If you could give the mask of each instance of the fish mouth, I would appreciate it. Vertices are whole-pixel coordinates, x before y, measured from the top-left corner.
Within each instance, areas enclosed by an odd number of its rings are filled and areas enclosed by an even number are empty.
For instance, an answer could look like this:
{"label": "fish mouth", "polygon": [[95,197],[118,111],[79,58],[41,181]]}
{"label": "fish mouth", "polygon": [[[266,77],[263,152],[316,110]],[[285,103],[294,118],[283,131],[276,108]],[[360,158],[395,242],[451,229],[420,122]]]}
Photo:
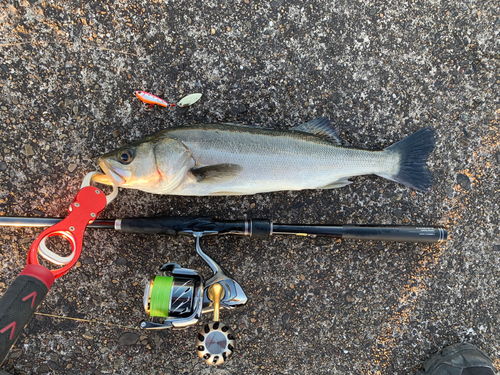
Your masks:
{"label": "fish mouth", "polygon": [[126,181],[125,177],[116,171],[115,169],[108,165],[108,164],[105,160],[99,159],[98,163],[101,169],[103,170],[104,174],[95,174],[92,178],[95,182],[100,183],[107,185],[111,185],[118,186],[123,185]]}
{"label": "fish mouth", "polygon": [[114,185],[112,180],[108,175],[100,173],[97,173],[92,176],[92,180],[98,183],[104,184],[107,185]]}

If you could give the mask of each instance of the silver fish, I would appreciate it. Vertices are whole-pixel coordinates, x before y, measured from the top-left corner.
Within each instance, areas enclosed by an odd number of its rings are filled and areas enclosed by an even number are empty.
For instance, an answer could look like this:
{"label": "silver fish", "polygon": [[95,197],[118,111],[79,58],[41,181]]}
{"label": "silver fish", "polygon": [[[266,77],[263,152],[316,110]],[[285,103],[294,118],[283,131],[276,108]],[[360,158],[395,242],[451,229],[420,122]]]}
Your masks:
{"label": "silver fish", "polygon": [[99,164],[106,175],[93,176],[96,181],[121,187],[137,189],[150,193],[195,196],[222,195],[245,195],[272,191],[339,188],[352,183],[347,179],[352,176],[375,174],[425,192],[432,186],[431,174],[426,167],[426,161],[435,144],[434,131],[426,127],[381,151],[371,151],[342,147],[337,132],[331,127],[329,119],[322,117],[284,131],[231,124],[207,124],[168,128],[144,139],[99,157]]}

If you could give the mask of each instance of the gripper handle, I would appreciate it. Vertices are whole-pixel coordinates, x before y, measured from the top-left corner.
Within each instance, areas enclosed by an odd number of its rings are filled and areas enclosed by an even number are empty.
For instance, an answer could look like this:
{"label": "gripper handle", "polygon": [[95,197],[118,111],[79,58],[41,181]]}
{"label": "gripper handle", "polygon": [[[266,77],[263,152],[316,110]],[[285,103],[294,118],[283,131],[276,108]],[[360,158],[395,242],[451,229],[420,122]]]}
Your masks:
{"label": "gripper handle", "polygon": [[6,357],[10,349],[15,343],[34,314],[37,308],[42,302],[54,281],[54,276],[50,270],[45,267],[38,265],[32,264],[26,266],[22,272],[17,276],[0,299],[0,366]]}

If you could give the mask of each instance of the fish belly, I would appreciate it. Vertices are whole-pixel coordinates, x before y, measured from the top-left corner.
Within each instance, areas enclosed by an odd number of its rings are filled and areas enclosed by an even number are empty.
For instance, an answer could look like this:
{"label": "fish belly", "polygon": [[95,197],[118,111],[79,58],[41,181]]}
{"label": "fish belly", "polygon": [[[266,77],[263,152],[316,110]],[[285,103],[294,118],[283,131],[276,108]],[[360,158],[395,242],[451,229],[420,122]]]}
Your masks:
{"label": "fish belly", "polygon": [[327,141],[301,133],[252,129],[241,132],[232,128],[227,129],[221,128],[214,129],[180,130],[170,135],[184,143],[191,153],[198,167],[226,164],[235,164],[242,167],[241,171],[236,177],[217,182],[204,182],[188,176],[183,183],[168,194],[181,195],[241,195],[277,191],[328,188],[337,181],[346,181],[348,177],[369,174],[393,174],[399,167],[398,156],[382,151],[377,152],[339,147]]}

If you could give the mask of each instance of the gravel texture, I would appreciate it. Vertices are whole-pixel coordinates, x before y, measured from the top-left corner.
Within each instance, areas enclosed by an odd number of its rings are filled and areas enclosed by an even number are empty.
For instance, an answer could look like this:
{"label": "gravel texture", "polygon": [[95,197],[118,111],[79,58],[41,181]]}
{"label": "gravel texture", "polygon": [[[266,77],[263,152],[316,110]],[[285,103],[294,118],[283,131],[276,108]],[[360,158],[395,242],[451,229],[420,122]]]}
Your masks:
{"label": "gravel texture", "polygon": [[[414,374],[429,355],[452,343],[469,341],[488,353],[500,368],[500,305],[499,166],[500,3],[496,0],[474,1],[282,1],[227,0],[223,1],[118,1],[18,0],[0,2],[0,215],[63,217],[85,174],[96,169],[98,155],[171,125],[207,122],[233,122],[285,129],[320,116],[329,116],[346,145],[378,150],[425,126],[436,130],[437,146],[428,163],[434,174],[434,188],[425,194],[375,176],[357,177],[352,185],[336,190],[288,192],[232,197],[170,197],[123,190],[100,217],[107,218],[158,215],[206,215],[224,219],[269,218],[281,223],[408,224],[443,226],[450,232],[446,245],[403,244],[283,237],[262,240],[225,236],[203,239],[202,247],[236,277],[250,299],[246,307],[220,313],[222,321],[232,324],[237,336],[237,352],[228,363],[213,369],[199,360],[194,349],[198,326],[180,331],[141,331],[137,323],[146,317],[142,308],[143,287],[164,262],[176,262],[210,275],[190,238],[124,234],[112,231],[88,230],[80,263],[65,276],[57,280],[38,312],[58,316],[35,315],[2,367],[15,374]],[[41,230],[29,228],[0,229],[0,293],[25,266],[28,247]],[[133,90],[145,90],[173,102],[194,91],[204,93],[201,101],[189,108],[148,108],[133,95]]]}

